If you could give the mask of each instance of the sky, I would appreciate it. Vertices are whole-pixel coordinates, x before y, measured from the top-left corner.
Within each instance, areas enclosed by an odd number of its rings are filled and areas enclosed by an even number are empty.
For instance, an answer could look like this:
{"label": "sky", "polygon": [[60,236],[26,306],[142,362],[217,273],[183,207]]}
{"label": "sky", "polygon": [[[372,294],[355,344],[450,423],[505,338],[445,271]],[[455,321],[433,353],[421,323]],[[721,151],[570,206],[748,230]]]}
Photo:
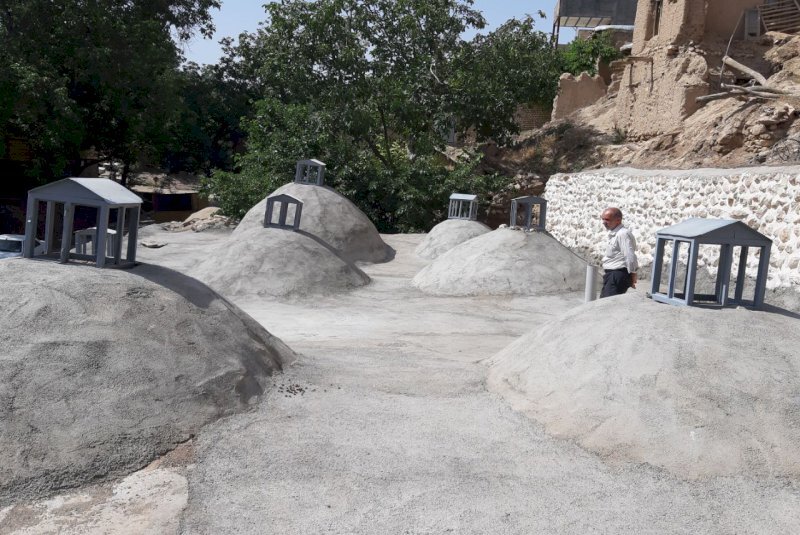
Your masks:
{"label": "sky", "polygon": [[[219,40],[230,36],[235,37],[244,31],[253,32],[258,28],[259,23],[265,19],[265,12],[263,6],[266,0],[223,0],[221,10],[212,10],[216,29],[213,39],[194,38],[185,48],[186,59],[201,64],[216,63],[221,55]],[[538,29],[550,33],[552,29],[553,15],[556,0],[474,0],[474,7],[483,13],[488,25],[481,33],[489,32],[512,18],[521,18],[528,14],[534,15]],[[571,29],[561,29],[560,42],[569,42],[575,35]],[[544,21],[535,15],[540,9],[548,16]],[[472,38],[471,34],[466,34],[464,38]]]}

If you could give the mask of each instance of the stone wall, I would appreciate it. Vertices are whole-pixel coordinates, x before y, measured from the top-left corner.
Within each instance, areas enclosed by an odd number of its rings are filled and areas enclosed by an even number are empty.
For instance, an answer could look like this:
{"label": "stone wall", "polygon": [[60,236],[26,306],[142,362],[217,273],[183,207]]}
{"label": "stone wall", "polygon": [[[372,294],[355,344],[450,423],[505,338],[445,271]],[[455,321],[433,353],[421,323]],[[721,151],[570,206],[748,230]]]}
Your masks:
{"label": "stone wall", "polygon": [[[762,167],[736,169],[701,169],[685,171],[642,170],[628,168],[607,169],[570,174],[558,174],[550,177],[543,196],[548,200],[547,230],[562,243],[596,261],[602,256],[605,231],[600,223],[600,213],[606,206],[617,206],[623,211],[625,224],[632,229],[638,243],[638,252],[643,274],[649,279],[656,231],[691,217],[702,217],[740,220],[773,240],[771,255],[768,288],[800,286],[800,166],[786,167]],[[714,273],[717,260],[712,251],[701,252],[700,265],[707,266],[709,273]],[[750,255],[747,274],[755,277],[757,259]]]}

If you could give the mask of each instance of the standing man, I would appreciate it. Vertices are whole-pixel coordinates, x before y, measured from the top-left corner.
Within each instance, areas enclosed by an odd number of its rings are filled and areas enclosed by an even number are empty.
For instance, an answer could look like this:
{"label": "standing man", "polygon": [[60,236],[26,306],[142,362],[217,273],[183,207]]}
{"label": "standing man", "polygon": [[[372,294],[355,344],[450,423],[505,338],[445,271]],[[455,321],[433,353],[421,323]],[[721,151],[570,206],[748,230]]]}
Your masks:
{"label": "standing man", "polygon": [[601,217],[604,227],[609,231],[608,240],[604,256],[602,260],[602,266],[604,270],[603,285],[600,296],[602,298],[625,293],[629,287],[636,288],[638,261],[636,254],[636,242],[630,230],[622,225],[622,213],[618,208],[610,207],[602,212]]}

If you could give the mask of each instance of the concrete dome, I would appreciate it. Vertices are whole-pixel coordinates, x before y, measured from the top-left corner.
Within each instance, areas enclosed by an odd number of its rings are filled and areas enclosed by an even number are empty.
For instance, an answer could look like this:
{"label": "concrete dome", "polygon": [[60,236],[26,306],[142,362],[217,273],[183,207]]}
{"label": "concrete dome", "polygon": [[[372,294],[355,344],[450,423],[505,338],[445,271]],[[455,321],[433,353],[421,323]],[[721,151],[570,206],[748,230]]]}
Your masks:
{"label": "concrete dome", "polygon": [[37,496],[99,478],[134,471],[189,438],[207,423],[250,406],[269,385],[268,375],[293,359],[293,352],[243,312],[198,281],[167,269],[143,264],[131,270],[111,270],[72,264],[65,265],[19,258],[0,262],[3,296],[0,300],[2,355],[0,378],[0,503],[11,496],[16,500]]}
{"label": "concrete dome", "polygon": [[800,336],[795,319],[780,314],[739,309],[716,310],[660,304],[647,299],[640,290],[582,305],[528,333],[493,357],[489,386],[507,397],[514,405],[544,425],[554,435],[577,441],[580,445],[608,459],[650,464],[687,478],[735,474],[797,477],[800,473],[800,373]]}
{"label": "concrete dome", "polygon": [[219,254],[209,258],[191,271],[192,275],[205,282],[225,296],[252,295],[280,297],[339,292],[368,284],[370,280],[368,276],[351,262],[345,261],[318,239],[303,232],[274,228],[265,228],[259,225],[233,233],[220,248]]}
{"label": "concrete dome", "polygon": [[444,253],[417,274],[412,282],[420,290],[435,295],[461,296],[466,295],[539,295],[578,290],[585,285],[585,263],[565,247],[546,233],[528,232],[501,228],[469,240]]}
{"label": "concrete dome", "polygon": [[435,259],[445,252],[462,243],[477,236],[490,232],[492,230],[486,225],[477,221],[454,219],[448,219],[434,226],[415,250],[416,255],[427,260],[431,260]]}
{"label": "concrete dome", "polygon": [[[390,247],[384,243],[374,225],[360,209],[348,199],[331,188],[304,184],[288,183],[279,188],[271,195],[284,194],[291,195],[304,203],[300,229],[320,239],[329,245],[346,260],[353,262],[359,261],[375,263],[384,262],[390,259],[393,253]],[[263,222],[266,210],[266,198],[251,208],[234,231],[234,235],[255,228],[263,228]]]}

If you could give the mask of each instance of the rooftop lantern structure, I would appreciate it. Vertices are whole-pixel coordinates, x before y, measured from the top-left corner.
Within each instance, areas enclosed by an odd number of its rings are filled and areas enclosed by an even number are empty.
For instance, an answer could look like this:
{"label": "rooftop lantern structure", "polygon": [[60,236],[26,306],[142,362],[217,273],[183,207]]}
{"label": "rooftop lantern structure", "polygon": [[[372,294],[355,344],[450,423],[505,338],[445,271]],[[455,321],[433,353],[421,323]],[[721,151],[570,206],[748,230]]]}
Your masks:
{"label": "rooftop lantern structure", "polygon": [[[509,227],[521,226],[526,230],[546,231],[546,216],[547,200],[536,196],[524,196],[512,199],[511,204],[510,222]],[[520,214],[523,219],[523,224],[518,224]]]}
{"label": "rooftop lantern structure", "polygon": [[[657,231],[652,275],[651,294],[653,300],[670,304],[689,306],[702,304],[724,306],[732,304],[762,308],[764,300],[772,241],[740,221],[720,219],[691,218],[681,223]],[[719,247],[718,266],[714,294],[696,294],[695,290],[698,261],[701,246]],[[759,262],[752,300],[744,300],[748,254],[751,248],[759,250]],[[661,279],[664,266],[664,255],[667,248],[672,248],[666,291],[661,291]],[[732,299],[730,295],[731,272],[734,264],[734,253],[738,253],[738,265],[735,281],[735,290]],[[678,262],[685,250],[688,255],[688,263],[679,273]]]}
{"label": "rooftop lantern structure", "polygon": [[[294,230],[298,230],[301,218],[303,202],[293,196],[286,194],[279,194],[267,198],[267,203],[264,223],[264,227],[269,228],[282,228]],[[293,223],[287,223],[290,210],[293,211]],[[277,221],[275,217],[276,211],[276,205],[278,205],[277,216]]]}
{"label": "rooftop lantern structure", "polygon": [[450,196],[448,212],[448,219],[477,220],[478,202],[478,195],[454,193]]}
{"label": "rooftop lantern structure", "polygon": [[309,159],[305,160],[299,160],[296,166],[295,183],[302,184],[322,186],[324,185],[324,179],[326,164],[316,159]]}
{"label": "rooftop lantern structure", "polygon": [[[44,255],[49,255],[55,251],[56,242],[60,240],[60,252],[58,258],[61,263],[66,263],[69,259],[94,260],[97,267],[113,266],[118,267],[135,265],[138,226],[142,199],[116,182],[102,178],[72,178],[64,179],[30,190],[28,196],[25,243],[23,257],[32,258],[35,253],[35,246],[39,225],[40,203],[46,203],[44,227]],[[86,207],[95,210],[96,227],[89,229],[80,229],[74,233],[76,207]],[[57,209],[63,210],[63,222],[60,231],[56,227]],[[123,258],[122,237],[126,228],[128,235],[126,255]],[[93,254],[86,254],[86,244],[89,240],[93,243]],[[116,236],[109,237],[110,220],[114,223]],[[80,248],[71,253],[74,244],[80,243]]]}

